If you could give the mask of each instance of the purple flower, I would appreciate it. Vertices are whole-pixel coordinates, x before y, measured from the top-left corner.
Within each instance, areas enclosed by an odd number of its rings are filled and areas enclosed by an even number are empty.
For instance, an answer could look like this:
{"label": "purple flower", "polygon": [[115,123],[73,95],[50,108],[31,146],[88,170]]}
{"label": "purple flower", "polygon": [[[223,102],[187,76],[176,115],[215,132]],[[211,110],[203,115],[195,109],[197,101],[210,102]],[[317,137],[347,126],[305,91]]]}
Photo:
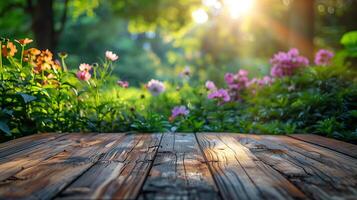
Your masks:
{"label": "purple flower", "polygon": [[221,103],[225,102],[229,102],[231,98],[230,97],[227,90],[223,89],[218,89],[220,90],[213,91],[209,94],[207,95],[208,99],[216,99]]}
{"label": "purple flower", "polygon": [[230,89],[240,90],[244,89],[247,85],[249,81],[248,75],[248,71],[244,70],[240,70],[235,74],[229,73],[225,74],[225,80],[227,84]]}
{"label": "purple flower", "polygon": [[210,80],[206,81],[205,86],[209,91],[213,91],[217,90],[217,89],[214,82],[212,81],[208,81]]}
{"label": "purple flower", "polygon": [[273,57],[270,62],[271,62],[272,66],[271,71],[271,76],[276,77],[290,76],[294,74],[297,68],[308,66],[309,62],[307,58],[300,55],[298,50],[296,49],[292,49],[287,52],[279,52],[273,56]]}
{"label": "purple flower", "polygon": [[163,92],[165,91],[165,87],[163,83],[160,81],[152,79],[152,80],[149,81],[146,86],[149,91],[150,91],[152,95],[157,96]]}
{"label": "purple flower", "polygon": [[124,88],[128,88],[129,87],[129,83],[126,81],[124,81],[118,80],[117,83],[120,87]]}
{"label": "purple flower", "polygon": [[224,78],[225,78],[226,83],[229,85],[229,84],[233,84],[234,80],[234,74],[230,73],[226,73]]}
{"label": "purple flower", "polygon": [[170,119],[170,120],[174,120],[176,117],[181,116],[186,116],[188,115],[190,111],[185,107],[187,106],[177,106],[172,109],[172,113]]}
{"label": "purple flower", "polygon": [[315,60],[314,61],[316,65],[323,66],[327,66],[329,65],[331,61],[334,56],[334,53],[328,50],[322,49],[318,51],[315,56]]}

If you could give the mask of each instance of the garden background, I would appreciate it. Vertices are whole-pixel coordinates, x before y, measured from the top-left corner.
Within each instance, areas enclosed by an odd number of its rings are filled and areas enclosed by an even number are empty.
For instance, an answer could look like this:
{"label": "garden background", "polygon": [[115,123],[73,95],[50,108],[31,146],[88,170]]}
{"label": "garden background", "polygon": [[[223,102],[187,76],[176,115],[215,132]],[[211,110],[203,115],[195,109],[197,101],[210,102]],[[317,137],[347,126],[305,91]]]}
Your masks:
{"label": "garden background", "polygon": [[113,132],[136,131],[146,132],[169,131],[194,132],[202,131],[256,133],[269,134],[314,133],[353,142],[357,141],[357,85],[356,81],[357,17],[357,1],[351,0],[189,0],[15,0],[0,2],[1,67],[0,128],[2,141],[40,132]]}

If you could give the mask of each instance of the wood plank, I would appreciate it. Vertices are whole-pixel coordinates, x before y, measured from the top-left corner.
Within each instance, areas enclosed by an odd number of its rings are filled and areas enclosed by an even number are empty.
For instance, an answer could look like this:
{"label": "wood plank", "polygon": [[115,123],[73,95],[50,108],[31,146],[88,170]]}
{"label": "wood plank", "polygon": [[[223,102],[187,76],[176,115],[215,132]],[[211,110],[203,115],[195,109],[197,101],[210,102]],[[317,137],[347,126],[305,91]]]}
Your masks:
{"label": "wood plank", "polygon": [[269,136],[247,135],[236,135],[234,138],[246,147],[250,149],[253,154],[263,162],[278,171],[286,177],[310,198],[315,199],[356,199],[357,193],[357,160],[343,154],[334,151],[285,136]]}
{"label": "wood plank", "polygon": [[45,133],[41,133],[43,134],[36,134],[29,136],[24,137],[14,140],[13,140],[0,144],[0,159],[5,157],[22,151],[31,149],[36,146],[46,143],[60,137],[64,136],[66,134]]}
{"label": "wood plank", "polygon": [[207,165],[200,150],[194,134],[167,133],[163,137],[160,147],[152,168],[143,188],[143,192],[139,199],[203,199],[207,200],[214,199],[220,199],[217,188]]}
{"label": "wood plank", "polygon": [[288,136],[310,143],[324,147],[328,148],[341,153],[348,155],[352,157],[357,158],[357,145],[355,145],[341,141],[316,135],[310,134],[294,134]]}
{"label": "wood plank", "polygon": [[88,169],[98,160],[101,155],[111,149],[118,141],[123,136],[120,134],[101,134],[89,135],[83,134],[80,140],[79,140],[74,144],[69,145],[61,152],[50,158],[45,160],[34,166],[23,170],[11,177],[5,180],[0,183],[0,199],[51,199],[64,188]]}
{"label": "wood plank", "polygon": [[135,199],[138,195],[146,177],[151,167],[161,139],[162,134],[132,134],[130,135],[126,135],[120,142],[116,144],[114,148],[103,155],[101,159],[80,177],[62,192],[58,195],[57,199]]}
{"label": "wood plank", "polygon": [[275,170],[258,159],[253,154],[250,150],[235,140],[232,134],[206,133],[198,133],[197,138],[218,186],[223,198],[228,200],[229,199],[303,199],[305,198],[304,194],[285,178]]}
{"label": "wood plank", "polygon": [[[47,141],[47,143],[41,145],[37,145],[25,150],[17,152],[11,155],[6,156],[0,159],[0,181],[6,180],[17,173],[25,169],[32,167],[45,160],[50,158],[55,155],[63,151],[70,146],[77,145],[81,140],[84,134],[65,134],[67,135],[62,135],[53,140]],[[87,134],[86,137],[92,136],[94,134]],[[53,136],[49,136],[52,138]]]}

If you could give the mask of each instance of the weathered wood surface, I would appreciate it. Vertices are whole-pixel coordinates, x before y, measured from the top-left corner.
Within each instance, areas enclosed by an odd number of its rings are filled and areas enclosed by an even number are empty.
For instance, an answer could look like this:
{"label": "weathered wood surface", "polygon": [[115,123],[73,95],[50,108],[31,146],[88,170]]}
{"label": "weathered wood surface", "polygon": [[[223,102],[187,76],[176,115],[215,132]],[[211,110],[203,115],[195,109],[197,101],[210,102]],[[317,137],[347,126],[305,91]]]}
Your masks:
{"label": "weathered wood surface", "polygon": [[259,160],[244,146],[235,140],[232,134],[227,134],[214,133],[210,134],[198,134],[197,136],[200,144],[220,190],[225,199],[284,199],[305,198],[304,194],[284,177],[268,165]]}
{"label": "weathered wood surface", "polygon": [[203,199],[207,200],[212,199],[219,199],[219,194],[212,177],[203,157],[196,140],[194,134],[187,134],[174,133],[170,134],[165,134],[162,141],[157,155],[149,176],[144,186],[142,195],[139,199]]}
{"label": "weathered wood surface", "polygon": [[355,145],[345,143],[313,135],[271,136],[213,133],[183,134],[179,133],[133,134],[83,134],[76,133],[72,134],[45,134],[35,135],[0,144],[0,199],[138,199],[142,200],[159,199],[228,199],[357,199],[357,160],[355,156]]}
{"label": "weathered wood surface", "polygon": [[95,165],[94,165],[72,184],[59,195],[59,198],[70,199],[76,198],[77,199],[135,199],[139,193],[141,188],[153,162],[153,159],[159,145],[162,134],[131,134],[124,137],[109,151],[103,155]]}
{"label": "weathered wood surface", "polygon": [[309,134],[296,134],[289,136],[309,143],[310,143],[324,147],[328,148],[341,153],[348,155],[352,157],[357,158],[357,145],[355,145],[348,143],[328,138],[323,137],[321,136]]}
{"label": "weathered wood surface", "polygon": [[316,199],[357,199],[357,160],[343,154],[331,150],[285,136],[267,136],[245,135],[235,135],[237,141],[245,146],[263,162],[282,174],[286,177],[303,192],[311,198]]}

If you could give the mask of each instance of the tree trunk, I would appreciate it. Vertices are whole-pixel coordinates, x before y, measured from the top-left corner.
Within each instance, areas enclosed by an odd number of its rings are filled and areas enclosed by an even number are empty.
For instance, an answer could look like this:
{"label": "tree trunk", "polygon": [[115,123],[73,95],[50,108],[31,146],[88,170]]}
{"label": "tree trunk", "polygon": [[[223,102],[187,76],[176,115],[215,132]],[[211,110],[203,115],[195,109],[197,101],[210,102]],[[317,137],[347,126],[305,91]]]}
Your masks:
{"label": "tree trunk", "polygon": [[39,49],[48,49],[52,51],[54,51],[56,46],[57,40],[56,31],[55,33],[54,26],[53,1],[53,0],[38,0],[36,4],[32,7],[31,13],[32,17],[32,30],[34,34],[35,40]]}
{"label": "tree trunk", "polygon": [[294,47],[299,49],[302,55],[307,56],[310,60],[313,58],[314,50],[314,46],[313,42],[314,36],[314,0],[294,0],[291,5],[290,18],[289,46],[292,48]]}

